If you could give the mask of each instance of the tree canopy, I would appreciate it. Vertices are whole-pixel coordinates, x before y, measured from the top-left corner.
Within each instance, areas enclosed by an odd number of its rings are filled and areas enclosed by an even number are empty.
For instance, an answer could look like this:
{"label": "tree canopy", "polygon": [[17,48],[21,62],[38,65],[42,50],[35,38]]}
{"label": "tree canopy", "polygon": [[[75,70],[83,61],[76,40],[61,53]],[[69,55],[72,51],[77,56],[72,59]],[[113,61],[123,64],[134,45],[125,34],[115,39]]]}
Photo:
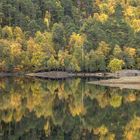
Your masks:
{"label": "tree canopy", "polygon": [[140,55],[139,51],[140,45],[140,4],[139,0],[130,0],[128,1],[120,0],[52,0],[0,0],[0,5],[0,71],[32,71],[45,68],[50,69],[56,69],[76,71],[86,71],[90,72],[101,71],[107,71],[113,69],[109,66],[114,60],[118,59],[123,61],[123,68],[134,69],[140,69]]}

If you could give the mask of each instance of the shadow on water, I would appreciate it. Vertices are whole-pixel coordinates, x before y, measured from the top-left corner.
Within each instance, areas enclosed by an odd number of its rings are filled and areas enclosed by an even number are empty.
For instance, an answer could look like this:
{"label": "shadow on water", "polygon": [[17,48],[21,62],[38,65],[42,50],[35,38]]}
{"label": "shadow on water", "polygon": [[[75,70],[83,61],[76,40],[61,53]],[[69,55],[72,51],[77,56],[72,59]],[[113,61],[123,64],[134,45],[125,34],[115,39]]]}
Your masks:
{"label": "shadow on water", "polygon": [[97,140],[101,139],[106,140],[114,140],[127,139],[125,140],[134,139],[139,139],[140,137],[139,129],[140,129],[140,90],[122,90],[118,88],[112,88],[87,84],[86,83],[90,80],[94,79],[69,79],[61,81],[59,80],[47,80],[31,78],[4,78],[0,80],[0,139],[5,140],[72,140]]}

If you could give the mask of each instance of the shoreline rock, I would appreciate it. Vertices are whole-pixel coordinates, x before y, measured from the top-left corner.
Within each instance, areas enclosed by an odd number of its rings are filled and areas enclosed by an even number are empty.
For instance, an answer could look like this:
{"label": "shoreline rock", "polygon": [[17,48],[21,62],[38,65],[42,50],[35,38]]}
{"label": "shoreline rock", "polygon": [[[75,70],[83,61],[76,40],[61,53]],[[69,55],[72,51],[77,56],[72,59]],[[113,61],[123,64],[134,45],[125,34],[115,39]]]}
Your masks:
{"label": "shoreline rock", "polygon": [[140,76],[135,76],[131,77],[123,77],[116,79],[101,80],[97,81],[87,82],[90,84],[98,85],[112,87],[118,87],[122,89],[124,88],[127,89],[135,89],[140,90]]}
{"label": "shoreline rock", "polygon": [[26,74],[26,76],[37,77],[43,78],[58,79],[68,78],[77,77],[83,78],[90,77],[98,77],[102,78],[106,77],[111,78],[112,76],[112,74],[110,73],[90,73],[78,72],[79,73],[74,72],[76,73],[72,72],[74,73],[59,71],[52,71],[48,72],[44,72],[34,73],[30,73]]}

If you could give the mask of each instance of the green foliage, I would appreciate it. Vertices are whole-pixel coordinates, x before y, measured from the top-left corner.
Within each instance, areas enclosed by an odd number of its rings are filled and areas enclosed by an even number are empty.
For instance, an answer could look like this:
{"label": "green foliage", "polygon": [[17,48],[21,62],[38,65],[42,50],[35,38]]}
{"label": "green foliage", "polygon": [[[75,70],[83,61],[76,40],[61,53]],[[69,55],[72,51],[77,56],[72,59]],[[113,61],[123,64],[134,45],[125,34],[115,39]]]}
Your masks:
{"label": "green foliage", "polygon": [[[140,61],[139,49],[140,43],[140,18],[139,8],[140,4],[138,0],[122,1],[124,0],[111,0],[107,1],[93,0],[87,0],[85,1],[79,0],[15,0],[1,0],[0,5],[0,38],[1,54],[0,58],[1,71],[12,71],[17,69],[21,71],[34,70],[43,67],[58,69],[77,71],[88,71],[92,72],[97,71],[106,71],[109,64],[109,70],[114,71],[124,68],[129,69],[140,69],[139,63]],[[120,63],[113,59],[115,58],[124,62],[124,66],[118,66]],[[51,62],[57,61],[51,64]]]}
{"label": "green foliage", "polygon": [[52,32],[52,38],[56,46],[56,50],[58,51],[59,49],[63,49],[65,44],[64,31],[63,25],[61,24],[56,23],[53,25]]}

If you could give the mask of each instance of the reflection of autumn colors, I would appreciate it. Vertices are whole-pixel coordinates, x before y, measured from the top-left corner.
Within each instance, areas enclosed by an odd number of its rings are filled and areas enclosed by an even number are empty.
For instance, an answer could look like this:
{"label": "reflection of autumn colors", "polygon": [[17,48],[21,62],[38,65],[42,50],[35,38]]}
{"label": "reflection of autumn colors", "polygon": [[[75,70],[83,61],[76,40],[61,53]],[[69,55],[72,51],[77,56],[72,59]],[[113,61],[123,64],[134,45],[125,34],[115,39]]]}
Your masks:
{"label": "reflection of autumn colors", "polygon": [[65,137],[69,137],[72,139],[80,140],[82,138],[88,139],[111,140],[121,139],[132,140],[139,140],[140,136],[139,125],[140,120],[139,116],[140,112],[138,108],[140,104],[140,98],[139,91],[133,90],[127,90],[113,89],[104,87],[100,87],[86,84],[86,80],[76,79],[70,79],[66,81],[55,81],[32,79],[27,79],[21,78],[11,79],[13,78],[8,79],[4,78],[6,79],[0,80],[0,89],[1,93],[0,104],[0,130],[1,136],[4,140],[10,138],[13,140],[17,140],[21,137],[25,137],[28,139],[34,136],[35,138],[42,137],[50,139],[54,139],[58,138],[58,135],[61,140]]}
{"label": "reflection of autumn colors", "polygon": [[132,118],[132,120],[130,122],[129,121],[125,128],[124,136],[126,140],[139,140],[140,138],[140,117],[136,117]]}

